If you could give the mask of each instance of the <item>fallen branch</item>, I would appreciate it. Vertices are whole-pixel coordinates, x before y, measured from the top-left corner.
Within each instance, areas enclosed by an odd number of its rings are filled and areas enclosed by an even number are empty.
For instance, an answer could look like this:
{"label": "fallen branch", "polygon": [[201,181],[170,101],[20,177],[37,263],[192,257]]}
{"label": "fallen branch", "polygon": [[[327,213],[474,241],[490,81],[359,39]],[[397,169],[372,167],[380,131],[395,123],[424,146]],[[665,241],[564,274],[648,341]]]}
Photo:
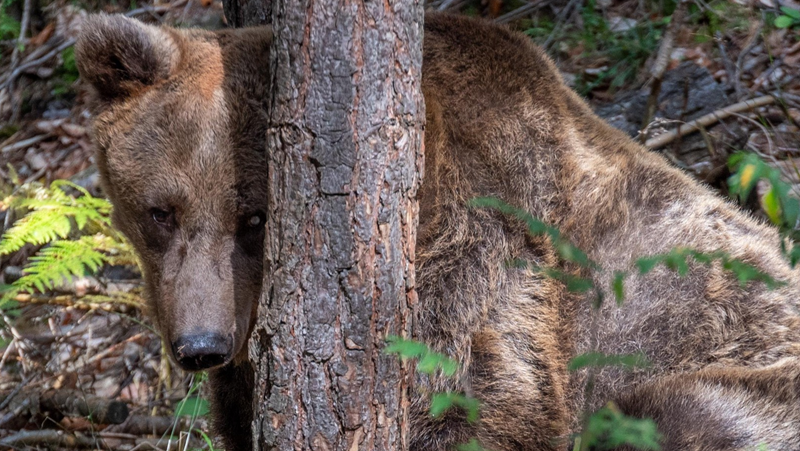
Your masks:
{"label": "fallen branch", "polygon": [[172,431],[187,431],[191,429],[192,425],[192,418],[188,416],[178,417],[131,415],[123,423],[106,428],[103,432],[108,433],[122,433],[134,435],[147,435],[160,436]]}
{"label": "fallen branch", "polygon": [[81,297],[74,295],[63,295],[53,296],[22,294],[18,294],[11,299],[17,302],[36,304],[42,304],[75,308],[76,309],[98,309],[113,312],[127,311],[127,309],[121,307],[129,307],[140,309],[144,307],[144,304],[139,297],[134,294],[126,293],[116,293],[112,296],[104,296],[88,295]]}
{"label": "fallen branch", "polygon": [[30,146],[39,142],[49,137],[49,134],[42,134],[23,140],[17,142],[3,147],[0,150],[0,152],[5,153],[12,151],[21,149]]}
{"label": "fallen branch", "polygon": [[86,449],[134,449],[138,451],[151,450],[181,450],[189,448],[194,449],[201,445],[200,441],[194,436],[182,436],[178,440],[168,437],[152,439],[137,437],[126,434],[108,434],[104,432],[95,432],[91,436],[77,432],[71,433],[53,429],[43,430],[24,430],[0,440],[0,446],[15,448],[20,448],[36,446],[51,448]]}
{"label": "fallen branch", "polygon": [[5,399],[0,403],[0,411],[6,408],[17,394],[36,376],[34,375],[28,375],[12,390],[5,395]]}
{"label": "fallen branch", "polygon": [[[27,404],[29,410],[37,411],[38,410],[56,412],[69,416],[89,417],[95,424],[119,424],[125,421],[129,414],[127,405],[123,402],[111,400],[87,394],[74,390],[51,390],[40,394],[30,389],[15,396],[21,399],[20,404]],[[0,399],[6,399],[14,394],[10,392],[4,392],[0,394]]]}
{"label": "fallen branch", "polygon": [[775,97],[768,95],[737,103],[710,113],[685,124],[674,130],[662,134],[646,141],[645,146],[652,149],[660,148],[670,143],[676,139],[711,125],[735,114],[774,103]]}
{"label": "fallen branch", "polygon": [[80,448],[85,448],[96,449],[97,441],[93,438],[77,433],[71,434],[56,430],[24,430],[0,440],[0,446],[17,447],[40,445],[49,445],[55,447]]}
{"label": "fallen branch", "polygon": [[19,53],[24,46],[25,42],[25,36],[27,33],[29,25],[31,12],[32,2],[31,0],[25,0],[24,2],[22,18],[20,25],[20,30],[17,42],[12,52],[11,67],[14,68],[18,65]]}

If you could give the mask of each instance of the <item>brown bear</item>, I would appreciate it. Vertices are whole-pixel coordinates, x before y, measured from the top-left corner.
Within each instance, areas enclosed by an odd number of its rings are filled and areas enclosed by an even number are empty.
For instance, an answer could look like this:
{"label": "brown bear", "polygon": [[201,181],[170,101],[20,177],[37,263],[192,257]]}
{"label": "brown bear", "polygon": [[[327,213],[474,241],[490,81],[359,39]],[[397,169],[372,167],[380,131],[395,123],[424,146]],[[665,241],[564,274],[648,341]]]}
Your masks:
{"label": "brown bear", "polygon": [[[417,256],[420,311],[415,336],[463,364],[457,378],[436,377],[423,381],[429,391],[462,390],[482,401],[481,420],[471,425],[457,412],[431,419],[424,396],[414,400],[411,429],[413,450],[446,450],[475,436],[487,450],[564,450],[581,423],[581,412],[613,399],[626,414],[654,419],[664,436],[662,449],[800,449],[800,273],[783,258],[777,231],[744,213],[599,119],[563,82],[550,59],[525,36],[482,21],[432,13],[426,17],[423,62],[423,90],[426,102],[425,179],[421,190]],[[271,31],[267,28],[211,32],[152,27],[123,17],[99,15],[87,19],[75,51],[81,75],[94,92],[94,135],[103,183],[115,206],[114,220],[140,253],[152,316],[176,362],[188,370],[210,369],[212,403],[217,429],[228,450],[251,450],[252,371],[245,351],[261,286],[266,181],[265,110],[270,90],[268,68]],[[774,290],[755,282],[744,287],[719,265],[693,265],[687,277],[664,268],[627,279],[625,304],[605,303],[596,314],[588,297],[567,291],[562,282],[508,263],[520,258],[539,266],[576,270],[560,260],[549,240],[529,236],[518,222],[491,210],[469,208],[470,198],[495,195],[558,227],[604,269],[583,273],[606,287],[614,270],[631,270],[636,258],[683,246],[706,252],[722,250],[786,283]],[[596,371],[591,392],[584,390],[588,372],[566,370],[571,357],[595,349],[609,354],[644,353],[651,366],[629,370],[610,367]]]}

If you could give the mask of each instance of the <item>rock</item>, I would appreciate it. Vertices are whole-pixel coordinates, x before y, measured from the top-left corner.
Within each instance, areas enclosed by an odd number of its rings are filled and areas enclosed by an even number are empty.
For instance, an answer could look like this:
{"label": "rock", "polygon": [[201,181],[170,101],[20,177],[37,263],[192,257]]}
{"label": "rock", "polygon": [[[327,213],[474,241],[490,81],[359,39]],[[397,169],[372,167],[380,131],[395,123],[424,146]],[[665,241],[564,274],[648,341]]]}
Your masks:
{"label": "rock", "polygon": [[[657,103],[657,109],[654,119],[666,122],[676,121],[666,127],[672,128],[735,103],[724,87],[717,82],[708,70],[692,62],[685,62],[666,73],[661,88]],[[712,148],[711,151],[702,133],[694,133],[677,140],[671,148],[677,158],[703,179],[726,161],[727,149],[739,148],[746,142],[747,133],[733,121],[728,120],[711,126],[706,131]],[[642,90],[617,94],[613,102],[595,107],[595,112],[615,127],[635,138],[638,134],[645,116],[650,91],[648,86]]]}

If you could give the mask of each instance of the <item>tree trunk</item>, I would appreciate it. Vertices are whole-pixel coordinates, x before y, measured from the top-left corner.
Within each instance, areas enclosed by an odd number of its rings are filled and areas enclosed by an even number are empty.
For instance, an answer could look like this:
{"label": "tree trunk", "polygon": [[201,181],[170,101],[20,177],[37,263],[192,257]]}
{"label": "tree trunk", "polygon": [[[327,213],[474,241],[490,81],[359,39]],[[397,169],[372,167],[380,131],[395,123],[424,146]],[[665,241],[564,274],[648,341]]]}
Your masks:
{"label": "tree trunk", "polygon": [[272,94],[268,140],[270,194],[265,255],[265,278],[256,329],[250,343],[251,358],[257,368],[253,431],[256,450],[401,450],[407,448],[410,368],[382,352],[388,335],[410,336],[412,311],[416,303],[414,258],[418,207],[415,198],[422,171],[422,134],[425,114],[421,91],[423,0],[353,1],[278,0],[273,3]]}

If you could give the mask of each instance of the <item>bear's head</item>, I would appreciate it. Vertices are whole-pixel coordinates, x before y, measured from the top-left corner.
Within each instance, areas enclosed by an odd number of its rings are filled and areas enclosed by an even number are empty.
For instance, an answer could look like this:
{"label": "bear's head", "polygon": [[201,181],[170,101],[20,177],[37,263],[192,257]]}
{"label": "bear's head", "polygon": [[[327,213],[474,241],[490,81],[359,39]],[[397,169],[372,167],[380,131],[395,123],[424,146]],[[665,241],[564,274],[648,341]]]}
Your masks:
{"label": "bear's head", "polygon": [[246,355],[246,343],[254,318],[261,287],[266,198],[267,163],[265,153],[266,121],[265,109],[269,90],[269,49],[272,33],[266,28],[212,32],[155,27],[121,16],[97,15],[86,18],[75,49],[79,72],[91,91],[97,161],[103,186],[114,205],[113,220],[134,245],[142,264],[150,313],[177,363],[188,371],[220,366]]}

